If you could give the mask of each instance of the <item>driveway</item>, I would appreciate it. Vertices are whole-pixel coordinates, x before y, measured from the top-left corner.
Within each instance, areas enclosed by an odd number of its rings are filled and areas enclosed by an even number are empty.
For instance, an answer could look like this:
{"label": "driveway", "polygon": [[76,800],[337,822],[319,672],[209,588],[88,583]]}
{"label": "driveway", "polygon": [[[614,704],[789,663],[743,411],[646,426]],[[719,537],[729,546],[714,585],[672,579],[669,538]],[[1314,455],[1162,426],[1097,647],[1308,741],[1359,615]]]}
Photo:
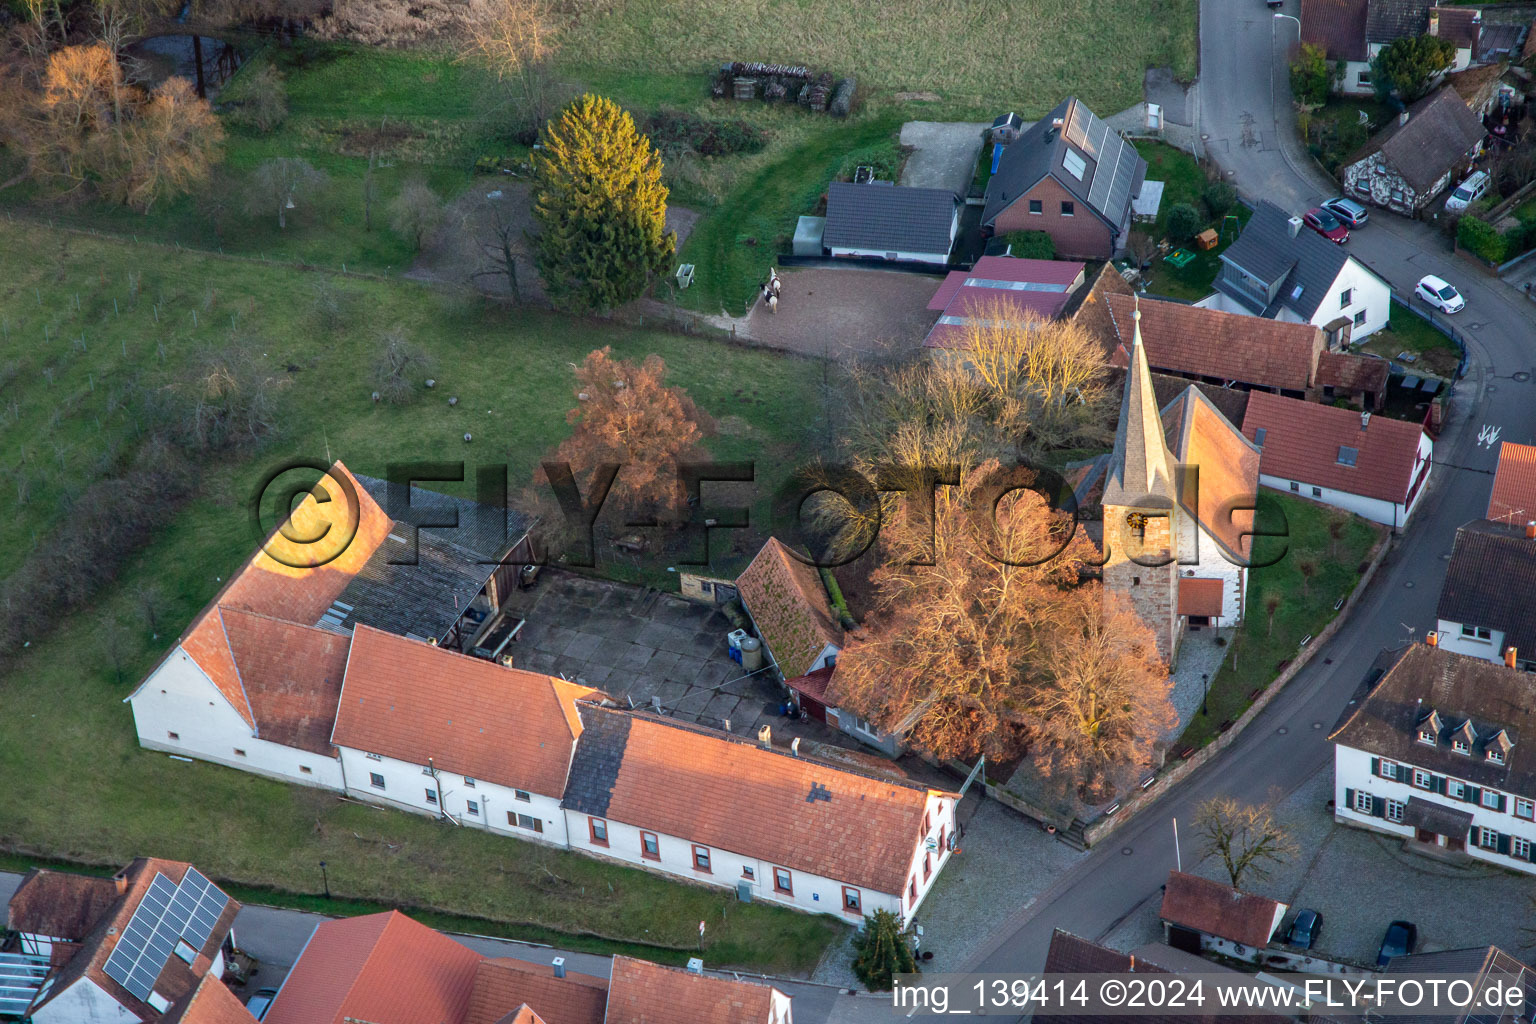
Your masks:
{"label": "driveway", "polygon": [[816,267],[780,271],[782,290],[776,312],[771,312],[759,301],[747,318],[745,334],[758,343],[811,356],[837,358],[885,350],[908,352],[918,349],[938,315],[925,308],[943,279],[937,275],[855,268]]}
{"label": "driveway", "polygon": [[990,126],[986,123],[913,121],[903,125],[900,134],[900,146],[912,149],[901,172],[899,184],[905,186],[949,189],[962,196],[968,192],[982,145],[981,132]]}

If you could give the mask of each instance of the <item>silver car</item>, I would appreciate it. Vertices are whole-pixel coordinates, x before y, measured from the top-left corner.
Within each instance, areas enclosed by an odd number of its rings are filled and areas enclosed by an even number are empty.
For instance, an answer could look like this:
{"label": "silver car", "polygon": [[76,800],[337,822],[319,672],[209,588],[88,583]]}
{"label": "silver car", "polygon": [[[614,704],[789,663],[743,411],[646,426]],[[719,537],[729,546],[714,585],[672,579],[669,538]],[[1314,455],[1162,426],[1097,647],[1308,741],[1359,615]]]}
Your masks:
{"label": "silver car", "polygon": [[1343,197],[1336,197],[1323,202],[1320,206],[1333,214],[1352,230],[1362,227],[1368,222],[1369,214],[1365,207],[1356,201]]}

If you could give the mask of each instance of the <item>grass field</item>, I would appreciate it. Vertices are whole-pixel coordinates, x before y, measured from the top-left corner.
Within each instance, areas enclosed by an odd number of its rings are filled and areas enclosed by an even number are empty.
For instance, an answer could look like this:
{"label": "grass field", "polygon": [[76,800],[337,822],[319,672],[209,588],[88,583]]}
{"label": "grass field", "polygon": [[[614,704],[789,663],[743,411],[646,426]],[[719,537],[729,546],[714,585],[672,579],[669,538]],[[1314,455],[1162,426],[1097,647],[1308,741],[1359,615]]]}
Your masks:
{"label": "grass field", "polygon": [[[805,447],[820,403],[816,365],[700,338],[623,330],[440,295],[406,282],[343,280],[350,312],[343,326],[326,332],[310,313],[316,274],[0,223],[0,309],[6,382],[0,394],[0,465],[10,500],[21,477],[31,490],[0,523],[0,573],[31,553],[112,444],[132,443],[137,395],[165,387],[201,352],[236,330],[281,381],[283,436],[255,457],[207,466],[201,492],[84,612],[34,643],[5,681],[0,730],[0,775],[70,792],[68,801],[39,801],[31,785],[0,794],[0,848],[94,864],[118,864],[145,852],[196,861],[213,875],[247,886],[313,893],[316,862],[327,860],[334,892],[358,900],[414,906],[519,926],[682,948],[696,942],[698,920],[715,922],[705,945],[711,960],[778,969],[804,968],[841,926],[581,858],[273,782],[221,768],[179,762],[138,749],[128,709],[119,702],[255,544],[246,503],[264,469],[295,455],[344,458],[356,471],[381,475],[391,459],[466,459],[507,462],[513,484],[526,480],[537,457],[565,435],[571,363],[605,343],[631,359],[659,353],[699,404],[722,421],[712,451],[724,458],[755,458],[763,480],[774,457],[787,463]],[[370,402],[370,367],[377,335],[396,325],[432,357],[438,389],[403,407]],[[160,635],[153,638],[138,593],[154,587]],[[128,289],[127,270],[142,274],[136,302]]]}
{"label": "grass field", "polygon": [[[1192,156],[1165,143],[1141,141],[1136,143],[1138,152],[1148,163],[1147,179],[1164,182],[1164,192],[1157,220],[1150,229],[1154,239],[1161,239],[1164,235],[1168,213],[1173,206],[1181,203],[1190,205],[1207,217],[1209,213],[1204,204],[1203,193],[1208,181],[1205,171]],[[1185,246],[1195,253],[1196,258],[1181,268],[1154,257],[1148,291],[1154,294],[1193,301],[1209,296],[1220,267],[1219,255],[1237,238],[1239,232],[1228,227],[1215,249],[1201,251]],[[1238,218],[1239,231],[1251,215],[1251,211],[1239,202],[1230,212]],[[1222,230],[1222,222],[1211,221],[1209,226]]]}
{"label": "grass field", "polygon": [[1406,365],[1409,370],[1423,370],[1446,377],[1454,375],[1460,360],[1460,353],[1450,338],[1400,303],[1393,301],[1388,327],[1372,335],[1359,347],[1364,351],[1392,359],[1404,351],[1419,355],[1418,362]]}
{"label": "grass field", "polygon": [[[1173,749],[1202,746],[1215,737],[1224,722],[1234,722],[1252,702],[1251,693],[1267,686],[1299,652],[1302,639],[1317,635],[1335,616],[1334,604],[1352,591],[1372,548],[1386,530],[1376,524],[1308,500],[1268,490],[1259,491],[1259,528],[1263,531],[1283,531],[1284,536],[1254,538],[1254,559],[1257,564],[1273,560],[1273,564],[1251,570],[1247,591],[1245,619],[1229,646],[1230,651],[1210,686],[1207,715],[1196,714]],[[1267,604],[1271,594],[1281,598],[1271,622]],[[1331,520],[1344,524],[1336,541],[1328,531]],[[1315,569],[1309,580],[1302,571],[1303,565]]]}

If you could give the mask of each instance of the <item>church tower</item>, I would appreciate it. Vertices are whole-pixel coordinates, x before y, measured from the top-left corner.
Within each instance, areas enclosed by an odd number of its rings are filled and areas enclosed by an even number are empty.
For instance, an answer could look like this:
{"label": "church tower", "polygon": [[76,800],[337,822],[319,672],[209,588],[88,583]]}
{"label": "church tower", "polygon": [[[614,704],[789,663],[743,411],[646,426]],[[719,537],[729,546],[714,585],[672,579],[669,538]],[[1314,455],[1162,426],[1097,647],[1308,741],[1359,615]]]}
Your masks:
{"label": "church tower", "polygon": [[1106,594],[1123,594],[1156,637],[1158,652],[1167,664],[1173,664],[1180,635],[1178,609],[1178,519],[1175,462],[1169,450],[1142,342],[1139,307],[1133,314],[1133,337],[1118,427],[1102,499],[1105,558],[1103,573]]}

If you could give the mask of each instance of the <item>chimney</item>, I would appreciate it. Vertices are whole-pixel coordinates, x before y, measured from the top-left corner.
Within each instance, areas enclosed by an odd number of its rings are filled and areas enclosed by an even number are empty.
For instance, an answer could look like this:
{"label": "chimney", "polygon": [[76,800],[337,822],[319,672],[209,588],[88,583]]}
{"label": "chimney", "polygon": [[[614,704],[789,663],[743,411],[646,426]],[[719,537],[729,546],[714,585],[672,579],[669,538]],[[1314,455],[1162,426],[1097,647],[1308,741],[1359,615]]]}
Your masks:
{"label": "chimney", "polygon": [[1398,116],[1398,122],[1399,126],[1405,125],[1409,122],[1410,114],[1408,110],[1402,110]]}
{"label": "chimney", "polygon": [[1426,635],[1425,641],[1428,647],[1438,647],[1438,635],[1436,631],[1429,631]]}
{"label": "chimney", "polygon": [[126,893],[128,886],[128,880],[125,873],[118,873],[112,877],[116,887],[116,891],[119,895]]}
{"label": "chimney", "polygon": [[1528,521],[1525,528],[1525,537],[1528,539],[1536,539],[1536,521]]}
{"label": "chimney", "polygon": [[428,640],[429,645],[434,646],[438,646],[439,642],[437,637],[429,637]]}
{"label": "chimney", "polygon": [[1512,669],[1516,667],[1517,647],[1510,646],[1505,649],[1504,658],[1505,666]]}
{"label": "chimney", "polygon": [[500,659],[501,665],[508,668],[512,668],[514,660],[512,654],[505,654]]}
{"label": "chimney", "polygon": [[791,751],[793,755],[798,756],[800,741],[800,737],[795,737],[791,743]]}
{"label": "chimney", "polygon": [[1303,224],[1302,218],[1295,216],[1291,216],[1288,220],[1288,232],[1290,237],[1295,238],[1299,235],[1300,230]]}
{"label": "chimney", "polygon": [[564,957],[556,957],[552,960],[553,976],[556,978],[565,978],[566,974]]}
{"label": "chimney", "polygon": [[724,722],[724,730],[728,733],[732,732],[731,721],[727,718]]}
{"label": "chimney", "polygon": [[765,747],[771,747],[771,727],[768,725],[763,725],[758,732],[758,742]]}
{"label": "chimney", "polygon": [[1368,410],[1362,411],[1361,418],[1361,430],[1365,431],[1368,427],[1371,417],[1371,412]]}
{"label": "chimney", "polygon": [[686,968],[688,972],[698,975],[702,975],[703,971],[703,962],[701,958],[693,957],[688,960]]}
{"label": "chimney", "polygon": [[1439,37],[1439,11],[1435,8],[1431,8],[1428,15],[1428,24],[1427,35]]}

